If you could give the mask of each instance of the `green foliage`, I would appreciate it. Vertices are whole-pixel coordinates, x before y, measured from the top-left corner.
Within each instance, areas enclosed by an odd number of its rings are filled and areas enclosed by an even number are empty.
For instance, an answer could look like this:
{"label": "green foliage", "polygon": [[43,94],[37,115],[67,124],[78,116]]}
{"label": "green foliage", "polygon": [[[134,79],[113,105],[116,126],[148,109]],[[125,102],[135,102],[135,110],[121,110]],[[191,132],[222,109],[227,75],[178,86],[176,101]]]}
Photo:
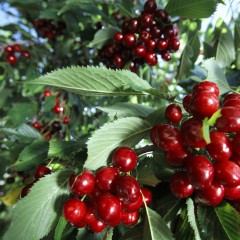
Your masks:
{"label": "green foliage", "polygon": [[56,224],[57,217],[61,211],[62,207],[68,196],[69,192],[67,188],[67,181],[72,172],[73,171],[66,170],[58,172],[46,176],[39,181],[35,183],[30,192],[28,196],[20,200],[19,201],[14,209],[13,220],[8,230],[4,236],[3,240],[17,239],[34,240],[38,240],[47,235]]}
{"label": "green foliage", "polygon": [[60,216],[58,223],[55,230],[54,240],[62,240],[62,234],[67,224],[67,222],[63,216]]}

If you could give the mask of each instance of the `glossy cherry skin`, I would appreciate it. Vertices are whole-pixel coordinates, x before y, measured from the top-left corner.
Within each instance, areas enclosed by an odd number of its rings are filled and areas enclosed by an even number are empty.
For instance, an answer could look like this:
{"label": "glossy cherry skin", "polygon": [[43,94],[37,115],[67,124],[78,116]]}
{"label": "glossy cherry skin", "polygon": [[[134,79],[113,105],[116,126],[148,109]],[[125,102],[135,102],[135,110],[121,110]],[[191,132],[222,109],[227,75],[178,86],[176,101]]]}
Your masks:
{"label": "glossy cherry skin", "polygon": [[150,40],[151,36],[150,32],[146,30],[144,30],[140,32],[139,37],[139,38],[141,41],[146,43]]}
{"label": "glossy cherry skin", "polygon": [[89,230],[90,230],[96,233],[102,232],[106,227],[106,226],[107,225],[102,222],[96,219],[94,222],[89,225]]}
{"label": "glossy cherry skin", "polygon": [[153,126],[150,131],[150,139],[152,143],[156,146],[157,146],[161,143],[159,143],[158,132],[158,128],[162,127],[164,125],[162,124],[158,124],[154,126]]}
{"label": "glossy cherry skin", "polygon": [[27,51],[23,51],[25,50],[21,51],[22,56],[25,58],[30,58],[31,56],[31,54]]}
{"label": "glossy cherry skin", "polygon": [[41,129],[41,124],[40,123],[36,121],[37,122],[33,122],[32,125],[33,127],[37,129]]}
{"label": "glossy cherry skin", "polygon": [[167,49],[169,44],[167,39],[163,38],[160,38],[157,42],[157,47],[160,51],[165,50]]}
{"label": "glossy cherry skin", "polygon": [[119,147],[113,152],[112,161],[113,166],[122,172],[128,172],[133,170],[136,166],[138,158],[136,152],[131,149],[132,148],[124,147]]}
{"label": "glossy cherry skin", "polygon": [[240,167],[235,163],[231,161],[219,161],[214,164],[214,169],[215,175],[214,177],[216,181],[217,181],[225,187],[234,187],[240,185]]}
{"label": "glossy cherry skin", "polygon": [[202,119],[206,117],[211,117],[213,113],[214,113],[218,110],[219,106],[219,102],[218,97],[214,94],[210,92],[197,92],[192,98],[190,105],[191,112],[193,115],[194,116]]}
{"label": "glossy cherry skin", "polygon": [[146,45],[146,50],[149,52],[155,51],[154,50],[157,46],[157,44],[155,40],[154,39],[150,39],[145,45]]}
{"label": "glossy cherry skin", "polygon": [[133,18],[129,21],[128,25],[128,29],[130,33],[137,33],[140,27],[139,19],[137,18]]}
{"label": "glossy cherry skin", "polygon": [[160,20],[161,21],[165,23],[169,22],[170,21],[170,17],[166,10],[162,9],[157,9],[154,14],[155,20],[158,21]]}
{"label": "glossy cherry skin", "polygon": [[43,94],[46,98],[46,96],[51,96],[52,93],[50,89],[45,89],[47,90],[44,90]]}
{"label": "glossy cherry skin", "polygon": [[63,124],[69,124],[71,121],[72,120],[68,117],[66,115],[63,119]]}
{"label": "glossy cherry skin", "polygon": [[232,143],[232,144],[234,152],[235,153],[240,156],[240,132],[238,132],[238,134],[237,132],[233,138]]}
{"label": "glossy cherry skin", "polygon": [[223,199],[225,190],[223,186],[223,185],[220,184],[216,182],[214,182],[209,188],[202,190],[196,190],[196,194],[198,199],[201,203],[205,205],[216,206],[221,203],[221,202]]}
{"label": "glossy cherry skin", "polygon": [[[122,206],[123,210],[127,212],[132,212],[137,211],[141,208],[140,207],[144,205],[142,195],[140,195],[138,199],[134,202],[132,203],[128,203],[122,202]],[[120,199],[122,198],[120,197],[119,197]]]}
{"label": "glossy cherry skin", "polygon": [[177,104],[172,104],[168,105],[168,106],[165,111],[165,118],[171,123],[176,124],[174,123],[179,123],[182,118],[182,112],[181,107]]}
{"label": "glossy cherry skin", "polygon": [[16,44],[13,45],[13,51],[16,52],[21,52],[22,50],[22,49],[21,45],[16,43]]}
{"label": "glossy cherry skin", "polygon": [[184,96],[183,101],[183,106],[186,111],[186,112],[190,113],[191,111],[190,107],[190,103],[192,99],[192,94],[187,94],[189,95]]}
{"label": "glossy cherry skin", "polygon": [[152,14],[148,13],[143,13],[140,17],[140,22],[142,27],[145,28],[151,27],[153,23],[153,18]]}
{"label": "glossy cherry skin", "polygon": [[135,57],[139,58],[143,58],[146,54],[146,48],[145,47],[141,45],[137,45],[134,49],[134,53]]}
{"label": "glossy cherry skin", "polygon": [[231,93],[227,95],[223,98],[223,105],[229,100],[240,100],[240,94],[235,93]]}
{"label": "glossy cherry skin", "polygon": [[85,170],[79,175],[72,174],[70,178],[69,179],[69,187],[71,192],[76,195],[81,196],[91,193],[93,191],[95,184],[95,179],[94,175],[91,171],[87,170]]}
{"label": "glossy cherry skin", "polygon": [[102,193],[98,198],[96,203],[95,206],[96,215],[99,220],[106,224],[111,226],[115,226],[121,222],[121,216],[122,206],[120,200],[118,199],[113,195],[109,193]]}
{"label": "glossy cherry skin", "polygon": [[221,115],[217,120],[215,124],[215,128],[216,127],[218,131],[223,132],[231,133],[240,131],[240,108],[228,106],[229,107],[223,107],[221,110]]}
{"label": "glossy cherry skin", "polygon": [[141,186],[141,190],[145,203],[147,204],[145,205],[149,205],[152,201],[152,196],[153,198],[152,193],[149,189],[142,187]]}
{"label": "glossy cherry skin", "polygon": [[145,54],[144,61],[151,66],[153,66],[157,65],[158,62],[156,54],[153,52],[148,52]]}
{"label": "glossy cherry skin", "polygon": [[194,188],[190,182],[189,181],[187,177],[185,172],[175,172],[171,177],[169,184],[171,192],[178,198],[184,198],[188,197],[193,193],[194,189]]}
{"label": "glossy cherry skin", "polygon": [[153,25],[152,25],[150,29],[150,34],[151,32],[152,37],[157,38],[159,38],[160,37],[162,33],[162,29],[161,26],[160,26],[157,24]]}
{"label": "glossy cherry skin", "polygon": [[72,198],[72,199],[67,200],[63,207],[63,215],[67,221],[71,223],[76,224],[81,221],[83,220],[87,210],[86,208],[86,204],[82,201],[76,198]]}
{"label": "glossy cherry skin", "polygon": [[186,174],[189,181],[192,184],[195,189],[200,189],[202,190],[207,188],[211,186],[214,176],[214,168],[210,161],[204,156],[200,155],[196,156],[190,156],[186,158],[185,162]]}
{"label": "glossy cherry skin", "polygon": [[51,169],[50,169],[47,167],[43,165],[39,165],[41,166],[37,166],[39,167],[35,170],[34,177],[35,180],[38,180],[44,176],[51,173]]}
{"label": "glossy cherry skin", "polygon": [[116,68],[120,69],[124,67],[125,63],[123,59],[120,55],[121,54],[115,54],[113,57],[113,63]]}
{"label": "glossy cherry skin", "polygon": [[136,42],[136,38],[135,34],[131,33],[126,33],[128,34],[124,35],[123,40],[123,45],[127,47],[131,47],[130,48],[134,46],[135,46]]}
{"label": "glossy cherry skin", "polygon": [[123,38],[123,36],[124,36],[122,32],[117,32],[117,34],[116,32],[114,36],[114,40],[117,44],[118,43],[122,42]]}
{"label": "glossy cherry skin", "polygon": [[190,118],[182,123],[181,126],[181,131],[184,144],[185,144],[193,148],[201,148],[206,146],[207,144],[203,137],[202,126],[202,122],[199,120],[195,118]]}
{"label": "glossy cherry skin", "polygon": [[8,45],[4,47],[4,52],[9,54],[13,54],[14,52],[13,47],[9,45]]}
{"label": "glossy cherry skin", "polygon": [[175,52],[179,50],[180,46],[180,40],[177,38],[170,38],[169,43],[169,44],[168,48],[170,52]]}
{"label": "glossy cherry skin", "polygon": [[168,51],[163,51],[161,54],[162,59],[165,61],[170,61],[171,60],[171,56]]}
{"label": "glossy cherry skin", "polygon": [[119,176],[116,182],[114,192],[117,197],[123,202],[128,203],[126,204],[136,202],[141,195],[140,191],[140,187],[137,181],[134,177],[127,175],[121,175],[123,176]]}
{"label": "glossy cherry skin", "polygon": [[150,13],[154,13],[155,12],[157,8],[157,4],[155,0],[149,0],[145,2],[144,7],[144,11]]}
{"label": "glossy cherry skin", "polygon": [[223,196],[227,199],[231,200],[235,200],[240,199],[240,185],[239,185],[235,187],[225,187],[225,196]]}
{"label": "glossy cherry skin", "polygon": [[95,178],[95,183],[96,187],[100,189],[100,190],[104,192],[108,192],[111,191],[112,187],[114,183],[118,178],[119,177],[119,173],[117,169],[113,167],[103,167],[97,171]]}
{"label": "glossy cherry skin", "polygon": [[86,224],[90,224],[94,222],[96,220],[97,220],[94,213],[95,213],[95,208],[93,204],[89,203],[86,204],[87,210],[86,208],[86,213],[83,220]]}
{"label": "glossy cherry skin", "polygon": [[64,110],[62,106],[60,105],[55,105],[53,109],[53,110],[56,114],[60,114],[63,113],[63,109]]}
{"label": "glossy cherry skin", "polygon": [[220,92],[218,87],[216,83],[208,81],[204,81],[202,82],[201,82],[195,85],[192,91],[193,96],[194,95],[200,92],[209,92],[214,94],[218,97]]}
{"label": "glossy cherry skin", "polygon": [[139,211],[132,212],[128,212],[122,211],[122,223],[127,226],[131,226],[135,225],[138,221],[140,216]]}
{"label": "glossy cherry skin", "polygon": [[13,64],[12,65],[17,63],[17,59],[15,55],[10,55],[10,54],[6,56],[6,60],[9,64]]}
{"label": "glossy cherry skin", "polygon": [[223,107],[231,106],[240,108],[240,99],[229,99],[231,100],[227,100],[227,101],[223,103]]}
{"label": "glossy cherry skin", "polygon": [[232,148],[231,143],[227,136],[224,134],[220,132],[211,132],[210,135],[211,142],[206,147],[206,149],[209,154],[214,160],[219,161],[225,161],[229,159],[231,157],[232,153]]}
{"label": "glossy cherry skin", "polygon": [[229,160],[236,163],[240,168],[240,156],[233,152],[233,153],[230,159]]}
{"label": "glossy cherry skin", "polygon": [[172,125],[168,124],[163,124],[162,126],[157,129],[158,138],[159,142],[158,143],[158,147],[166,151],[170,151],[180,146],[182,146],[183,143],[181,135],[180,130]]}

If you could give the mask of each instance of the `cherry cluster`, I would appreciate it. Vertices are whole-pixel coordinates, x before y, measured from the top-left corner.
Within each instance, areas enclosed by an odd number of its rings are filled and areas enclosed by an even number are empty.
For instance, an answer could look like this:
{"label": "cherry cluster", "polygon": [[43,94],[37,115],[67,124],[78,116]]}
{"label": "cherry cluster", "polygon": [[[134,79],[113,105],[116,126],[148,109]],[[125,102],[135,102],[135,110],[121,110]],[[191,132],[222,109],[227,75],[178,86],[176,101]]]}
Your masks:
{"label": "cherry cluster", "polygon": [[176,25],[172,23],[169,15],[164,9],[157,9],[157,4],[155,0],[148,0],[144,6],[144,10],[139,17],[130,19],[124,21],[121,28],[122,31],[115,34],[113,38],[113,42],[106,45],[101,49],[99,55],[101,59],[106,65],[108,67],[121,69],[128,65],[131,71],[136,72],[139,65],[146,63],[151,66],[157,65],[158,61],[157,55],[160,55],[163,60],[170,61],[171,57],[170,53],[178,50],[180,46],[180,42],[177,37],[178,33],[178,29]]}
{"label": "cherry cluster", "polygon": [[16,64],[18,60],[17,56],[19,53],[19,56],[23,56],[25,58],[30,58],[31,54],[27,51],[23,49],[21,45],[17,43],[16,43],[12,45],[7,45],[4,47],[4,51],[6,54],[6,61],[11,64]]}
{"label": "cherry cluster", "polygon": [[33,24],[35,28],[38,32],[41,37],[46,38],[51,41],[55,41],[57,37],[58,36],[63,35],[66,27],[65,23],[61,21],[53,22],[53,20],[45,19],[38,19],[34,20]]}
{"label": "cherry cluster", "polygon": [[170,104],[165,111],[165,116],[169,123],[156,125],[151,129],[150,138],[154,145],[158,148],[164,150],[164,157],[166,161],[170,166],[177,167],[175,172],[170,179],[170,188],[175,197],[182,198],[188,197],[194,193],[196,201],[206,205],[218,205],[224,198],[230,201],[240,199],[240,94],[234,93],[230,93],[224,97],[220,109],[219,92],[219,88],[214,82],[204,81],[194,86],[191,94],[186,95],[183,99],[183,106],[187,113],[189,114],[186,119],[182,118],[182,110],[178,104]]}
{"label": "cherry cluster", "polygon": [[35,170],[33,175],[33,179],[35,180],[32,181],[24,187],[23,188],[20,195],[20,198],[22,198],[26,196],[27,196],[30,191],[30,190],[34,183],[38,181],[41,178],[48,174],[51,174],[51,169],[43,165],[39,165]]}
{"label": "cherry cluster", "polygon": [[[116,226],[121,223],[128,226],[132,226],[136,224],[140,217],[140,208],[144,205],[143,198],[146,204],[150,204],[152,197],[151,191],[146,188],[141,187],[136,179],[127,173],[133,170],[136,166],[138,159],[137,154],[131,148],[125,147],[119,147],[113,152],[112,159],[112,166],[105,166],[96,171],[96,174],[88,170],[84,170],[80,175],[72,175],[69,180],[69,191],[77,197],[69,199],[64,205],[63,210],[63,214],[66,220],[78,228],[82,228],[84,227],[94,232],[101,232],[108,226]],[[77,198],[82,196],[82,199]]]}
{"label": "cherry cluster", "polygon": [[[53,121],[46,123],[42,123],[42,124],[38,121],[36,121],[36,120],[31,123],[33,127],[40,131],[45,137],[48,140],[50,140],[53,135],[60,132],[62,129],[62,124],[68,125],[71,121],[70,117],[64,115],[64,108],[61,104],[61,102],[59,98],[57,96],[55,99],[55,105],[52,110],[54,113],[60,116],[59,118],[53,120]],[[50,96],[54,96],[54,93],[49,89],[47,89],[42,93],[41,100],[43,102],[45,101],[46,97]]]}

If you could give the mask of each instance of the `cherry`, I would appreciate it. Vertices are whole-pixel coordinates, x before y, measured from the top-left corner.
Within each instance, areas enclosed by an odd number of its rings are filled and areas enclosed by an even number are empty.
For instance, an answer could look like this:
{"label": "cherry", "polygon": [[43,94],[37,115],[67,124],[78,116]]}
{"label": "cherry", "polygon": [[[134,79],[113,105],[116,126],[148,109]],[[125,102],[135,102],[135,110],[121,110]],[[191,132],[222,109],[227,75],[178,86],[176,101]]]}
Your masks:
{"label": "cherry", "polygon": [[96,185],[92,192],[87,195],[90,201],[90,202],[94,204],[97,200],[98,196],[102,194],[102,192],[98,187],[97,189]]}
{"label": "cherry", "polygon": [[12,65],[17,63],[17,59],[16,56],[9,54],[6,56],[6,60],[9,64],[13,64]]}
{"label": "cherry", "polygon": [[122,211],[122,222],[124,225],[131,226],[135,225],[138,221],[140,216],[139,211],[132,212],[128,212]]}
{"label": "cherry", "polygon": [[217,120],[215,124],[215,128],[216,127],[218,131],[223,132],[231,133],[240,131],[240,108],[231,106],[227,106],[229,107],[223,107],[221,110],[221,115]]}
{"label": "cherry", "polygon": [[223,98],[223,105],[229,100],[240,100],[240,94],[236,93],[231,93],[227,95]]}
{"label": "cherry", "polygon": [[112,187],[114,183],[117,179],[119,175],[119,173],[117,169],[113,167],[103,167],[96,172],[95,181],[96,187],[100,189],[101,191],[106,192],[111,191]]}
{"label": "cherry", "polygon": [[170,61],[171,59],[171,57],[168,51],[163,51],[161,54],[162,59],[165,61]]}
{"label": "cherry", "polygon": [[120,200],[118,199],[113,195],[109,193],[102,193],[97,199],[97,201],[95,207],[96,215],[99,220],[106,224],[111,226],[115,226],[121,222],[121,214],[122,208]]}
{"label": "cherry", "polygon": [[121,201],[127,203],[131,203],[136,202],[141,194],[140,191],[140,187],[137,181],[134,177],[126,175],[121,175],[123,176],[119,176],[116,182],[115,187],[115,192],[116,196],[120,198]]}
{"label": "cherry", "polygon": [[233,148],[234,152],[235,153],[240,156],[240,132],[237,132],[233,138],[232,143]]}
{"label": "cherry", "polygon": [[54,121],[53,123],[52,121],[51,127],[53,132],[57,132],[61,130],[62,129],[62,125],[60,121]]}
{"label": "cherry", "polygon": [[57,114],[61,114],[62,113],[64,109],[63,108],[61,105],[55,105],[53,109],[53,111]]}
{"label": "cherry", "polygon": [[45,91],[44,89],[43,96],[45,97],[53,95],[52,94],[51,90],[50,89],[46,89]]}
{"label": "cherry", "polygon": [[193,186],[194,188],[203,190],[211,186],[212,180],[213,182],[214,172],[214,168],[210,161],[204,156],[200,155],[196,156],[188,156],[185,161],[185,165],[187,177],[189,181]]}
{"label": "cherry", "polygon": [[132,203],[128,203],[122,202],[122,206],[123,210],[129,212],[133,212],[138,211],[143,204],[144,204],[143,201],[142,195],[140,195],[138,199],[136,201]]}
{"label": "cherry", "polygon": [[11,56],[14,52],[13,47],[9,45],[8,45],[4,47],[4,52],[10,54]]}
{"label": "cherry", "polygon": [[183,106],[186,111],[186,112],[191,113],[190,107],[190,103],[192,99],[192,94],[187,94],[189,95],[184,96],[183,100],[182,103],[183,101]]}
{"label": "cherry", "polygon": [[146,54],[146,48],[145,47],[141,45],[137,45],[136,47],[135,45],[134,52],[135,57],[139,58],[143,58]]}
{"label": "cherry", "polygon": [[170,38],[169,43],[169,50],[175,52],[178,50],[179,50],[180,46],[180,40],[177,38]]}
{"label": "cherry", "polygon": [[159,25],[155,24],[156,25],[152,25],[150,29],[150,31],[151,35],[155,38],[159,38],[160,37],[162,33],[162,29]]}
{"label": "cherry", "polygon": [[141,189],[141,192],[143,196],[144,200],[147,206],[148,205],[152,202],[152,192],[148,189],[143,187],[139,188]]}
{"label": "cherry", "polygon": [[82,228],[87,227],[87,223],[83,221],[81,221],[73,225],[77,228]]}
{"label": "cherry", "polygon": [[97,220],[94,214],[95,213],[95,209],[93,204],[89,203],[86,204],[87,210],[86,208],[86,213],[83,220],[86,224],[90,224],[94,222],[96,220]]}
{"label": "cherry", "polygon": [[224,196],[224,187],[220,184],[216,182],[214,182],[209,188],[202,190],[197,190],[196,193],[198,200],[203,204],[213,206],[217,206],[222,200]]}
{"label": "cherry", "polygon": [[176,36],[175,27],[174,29],[173,25],[169,25],[165,27],[164,30],[164,35],[168,38],[174,38]]}
{"label": "cherry", "polygon": [[34,182],[33,182],[31,183],[30,183],[22,188],[20,196],[20,198],[22,198],[28,195],[30,191],[32,186],[33,186]]}
{"label": "cherry", "polygon": [[139,21],[137,18],[134,18],[130,20],[128,24],[128,28],[130,33],[134,33],[138,32],[140,26]]}
{"label": "cherry", "polygon": [[231,161],[217,161],[214,165],[214,169],[215,175],[214,177],[216,181],[217,181],[225,187],[234,187],[240,185],[240,167],[235,163]]}
{"label": "cherry", "polygon": [[22,50],[22,48],[20,44],[14,44],[13,47],[13,51],[16,52],[21,52]]}
{"label": "cherry", "polygon": [[122,32],[119,32],[115,33],[114,37],[114,41],[118,43],[122,42],[123,38],[123,36],[124,36]]}
{"label": "cherry", "polygon": [[169,184],[171,192],[178,198],[184,198],[188,197],[193,193],[194,189],[194,188],[187,178],[187,177],[185,172],[175,172],[171,177]]}
{"label": "cherry", "polygon": [[72,174],[70,178],[69,179],[69,187],[71,192],[76,195],[80,196],[91,193],[93,191],[95,184],[95,180],[94,175],[91,171],[87,170],[84,170],[81,174],[76,176],[75,174]]}
{"label": "cherry", "polygon": [[31,55],[28,51],[22,50],[21,53],[24,58],[30,58],[31,56]]}
{"label": "cherry", "polygon": [[71,122],[71,118],[70,118],[66,116],[65,116],[62,121],[64,125],[65,124],[69,124]]}
{"label": "cherry", "polygon": [[213,82],[211,82],[206,80],[204,81],[199,83],[195,85],[192,91],[193,96],[194,95],[200,92],[208,92],[213,93],[218,97],[220,92],[218,86]]}
{"label": "cherry", "polygon": [[66,220],[71,223],[76,224],[81,221],[83,220],[87,210],[86,205],[85,203],[77,198],[72,198],[68,200],[67,200],[64,205],[63,208],[63,215]]}
{"label": "cherry", "polygon": [[155,12],[157,8],[157,4],[155,0],[149,0],[145,2],[144,7],[144,11],[150,13],[154,13]]}
{"label": "cherry", "polygon": [[145,46],[146,44],[146,49],[150,52],[154,50],[155,49],[157,45],[155,40],[151,39],[150,38],[148,42],[146,42]]}
{"label": "cherry", "polygon": [[240,108],[240,99],[230,99],[228,100],[223,103],[223,107],[232,106]]}
{"label": "cherry", "polygon": [[134,46],[135,46],[136,42],[136,38],[135,34],[131,33],[126,33],[128,34],[124,35],[123,40],[123,45],[127,46],[125,47],[130,47],[130,48]]}
{"label": "cherry", "polygon": [[133,170],[136,166],[138,158],[136,153],[131,148],[125,147],[119,147],[119,148],[115,150],[113,154],[112,159],[113,166],[122,172],[128,172]]}
{"label": "cherry", "polygon": [[211,143],[207,145],[206,144],[206,149],[209,154],[214,160],[219,161],[225,161],[229,159],[231,157],[232,153],[232,148],[231,143],[227,136],[224,134],[220,132],[211,132],[210,135]]}
{"label": "cherry", "polygon": [[157,65],[158,62],[156,54],[153,52],[147,52],[144,58],[145,62],[151,66],[153,66]]}
{"label": "cherry", "polygon": [[151,36],[150,32],[146,30],[144,30],[140,32],[139,37],[139,38],[141,41],[146,43],[150,40]]}
{"label": "cherry", "polygon": [[170,17],[168,13],[166,13],[168,12],[162,9],[159,9],[155,11],[154,16],[156,21],[159,21],[164,23],[168,23],[170,21]]}
{"label": "cherry", "polygon": [[168,105],[168,106],[165,111],[165,118],[171,123],[176,124],[174,123],[179,123],[182,118],[182,112],[181,107],[177,104],[172,104]]}
{"label": "cherry", "polygon": [[134,62],[130,62],[129,67],[130,71],[136,73],[137,73],[137,64]]}
{"label": "cherry", "polygon": [[201,148],[206,146],[207,144],[203,137],[202,126],[202,122],[199,120],[195,118],[190,118],[182,123],[181,126],[181,131],[184,144],[188,145],[193,148]]}
{"label": "cherry", "polygon": [[124,67],[125,64],[123,59],[119,54],[115,54],[113,57],[113,63],[116,68],[120,68],[120,69]]}
{"label": "cherry", "polygon": [[147,28],[152,26],[153,22],[153,18],[152,14],[145,12],[147,13],[143,13],[140,17],[140,21],[143,28]]}
{"label": "cherry", "polygon": [[168,44],[169,44],[167,40],[168,39],[162,38],[160,38],[157,42],[157,47],[160,51],[165,50],[168,48]]}
{"label": "cherry", "polygon": [[160,144],[159,138],[158,135],[158,128],[160,128],[164,125],[162,124],[159,124],[155,125],[155,126],[151,128],[150,133],[150,139],[153,144],[158,147]]}
{"label": "cherry", "polygon": [[35,180],[39,180],[39,179],[48,174],[51,174],[51,169],[50,169],[47,167],[43,165],[39,165],[41,166],[37,166],[39,167],[35,170],[34,177]]}
{"label": "cherry", "polygon": [[96,233],[102,232],[106,227],[106,225],[102,222],[96,219],[94,222],[89,225],[89,230],[90,230]]}
{"label": "cherry", "polygon": [[219,106],[219,102],[218,97],[210,92],[198,92],[193,96],[191,101],[190,104],[191,113],[196,117],[202,118],[209,117],[213,116],[211,115],[217,111]]}
{"label": "cherry", "polygon": [[240,185],[239,185],[235,187],[225,187],[225,193],[224,197],[230,200],[235,200],[240,199]]}
{"label": "cherry", "polygon": [[240,156],[233,152],[233,153],[230,159],[229,160],[236,163],[240,168]]}
{"label": "cherry", "polygon": [[36,121],[37,122],[33,122],[32,125],[33,127],[39,130],[40,128],[41,130],[41,124],[40,123]]}

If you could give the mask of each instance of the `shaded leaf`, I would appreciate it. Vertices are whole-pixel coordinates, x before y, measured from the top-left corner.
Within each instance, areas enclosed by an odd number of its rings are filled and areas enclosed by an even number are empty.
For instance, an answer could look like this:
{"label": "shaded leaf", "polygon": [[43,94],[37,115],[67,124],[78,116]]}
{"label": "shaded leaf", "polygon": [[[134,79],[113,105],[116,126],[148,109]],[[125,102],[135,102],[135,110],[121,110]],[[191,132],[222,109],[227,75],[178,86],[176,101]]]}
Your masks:
{"label": "shaded leaf", "polygon": [[240,24],[237,22],[235,22],[234,31],[234,40],[236,55],[236,65],[237,69],[240,69]]}
{"label": "shaded leaf", "polygon": [[157,185],[160,181],[154,174],[153,170],[147,167],[144,167],[138,170],[138,182],[143,185],[153,186],[153,187]]}
{"label": "shaded leaf", "polygon": [[58,223],[56,227],[54,236],[54,240],[62,240],[62,234],[68,222],[66,220],[63,216],[60,216]]}
{"label": "shaded leaf", "polygon": [[131,229],[124,234],[119,240],[137,240],[144,239],[143,236],[143,224],[140,224],[138,225],[132,229]]}

